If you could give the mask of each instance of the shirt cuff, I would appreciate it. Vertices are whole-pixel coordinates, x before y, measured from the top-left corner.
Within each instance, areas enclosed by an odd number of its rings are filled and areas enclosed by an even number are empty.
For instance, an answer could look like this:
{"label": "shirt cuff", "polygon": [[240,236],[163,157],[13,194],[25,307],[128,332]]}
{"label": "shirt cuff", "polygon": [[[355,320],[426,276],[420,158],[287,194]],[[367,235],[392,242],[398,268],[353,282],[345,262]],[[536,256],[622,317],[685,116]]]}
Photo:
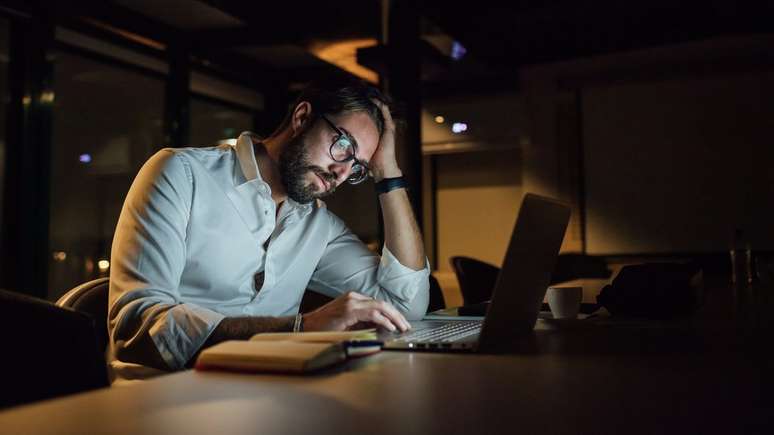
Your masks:
{"label": "shirt cuff", "polygon": [[186,364],[201,347],[220,322],[225,316],[214,311],[192,304],[178,304],[165,312],[162,317],[152,326],[149,332],[152,339],[162,357],[172,370],[176,370],[184,368]]}
{"label": "shirt cuff", "polygon": [[380,264],[378,269],[377,278],[380,287],[397,297],[406,302],[412,301],[418,292],[422,291],[426,292],[429,291],[429,285],[430,265],[426,256],[424,269],[414,270],[400,263],[398,259],[394,256],[385,245],[382,250],[382,254]]}

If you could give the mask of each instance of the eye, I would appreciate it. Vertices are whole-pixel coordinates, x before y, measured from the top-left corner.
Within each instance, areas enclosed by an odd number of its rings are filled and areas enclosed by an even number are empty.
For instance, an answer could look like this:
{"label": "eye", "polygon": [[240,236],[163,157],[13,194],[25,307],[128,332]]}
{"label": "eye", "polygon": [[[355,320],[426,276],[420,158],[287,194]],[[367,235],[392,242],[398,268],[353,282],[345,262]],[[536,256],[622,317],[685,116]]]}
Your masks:
{"label": "eye", "polygon": [[342,151],[346,151],[350,149],[352,147],[352,143],[348,137],[346,136],[340,136],[335,142],[335,146],[338,150]]}

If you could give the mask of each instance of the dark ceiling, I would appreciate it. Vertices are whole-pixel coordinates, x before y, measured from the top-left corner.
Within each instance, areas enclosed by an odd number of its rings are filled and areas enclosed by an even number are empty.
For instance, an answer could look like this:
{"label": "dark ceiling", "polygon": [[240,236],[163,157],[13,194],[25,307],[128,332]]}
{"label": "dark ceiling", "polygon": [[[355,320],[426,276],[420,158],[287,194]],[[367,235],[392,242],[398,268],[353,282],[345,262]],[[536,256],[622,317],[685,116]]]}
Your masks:
{"label": "dark ceiling", "polygon": [[[519,67],[723,36],[774,32],[774,1],[726,0],[681,1],[677,0],[516,0],[508,2],[481,0],[470,2],[442,0],[396,0],[415,4],[422,19],[422,36],[440,33],[463,44],[467,53],[461,60],[453,61],[445,55],[425,50],[423,80],[426,88],[457,89],[513,83],[514,75]],[[306,49],[313,41],[379,37],[381,30],[381,2],[377,0],[341,0],[330,2],[304,1],[300,2],[284,1],[264,2],[237,0],[83,0],[68,2],[26,0],[6,2],[27,5],[34,2],[59,14],[86,16],[163,41],[182,37],[195,49],[195,53],[211,60],[239,65],[249,61],[259,69],[286,76],[291,81],[303,80],[336,68],[310,54]]]}
{"label": "dark ceiling", "polygon": [[[437,28],[463,44],[468,52],[461,62],[450,62],[442,73],[426,75],[427,82],[473,83],[485,78],[488,83],[498,84],[498,77],[510,81],[518,68],[527,65],[566,60],[724,36],[759,33],[771,33],[774,29],[774,1],[692,0],[688,1],[670,0],[599,0],[589,1],[567,0],[532,0],[459,2],[444,0],[425,0],[416,2],[425,21],[424,32]],[[246,23],[247,29],[218,33],[204,33],[211,41],[226,45],[287,43],[296,44],[318,38],[378,37],[380,26],[380,1],[294,2],[277,2],[268,10],[266,3],[235,0],[209,0],[208,4],[239,18]]]}
{"label": "dark ceiling", "polygon": [[[457,2],[445,0],[417,0],[422,16],[468,47],[470,55],[495,66],[510,67],[687,41],[722,35],[767,32],[774,30],[774,1],[716,0],[693,1],[665,0],[599,0],[589,1],[567,0],[533,0]],[[380,29],[380,5],[378,1],[294,2],[276,2],[268,9],[265,2],[248,2],[240,0],[208,0],[208,4],[239,18],[247,24],[249,31],[239,30],[231,33],[232,41],[227,39],[228,32],[222,33],[224,43],[297,43],[319,38],[378,37]]]}
{"label": "dark ceiling", "polygon": [[748,1],[714,0],[694,1],[666,0],[599,0],[589,1],[567,0],[520,0],[507,3],[488,1],[478,1],[463,8],[447,7],[441,0],[426,0],[424,15],[463,42],[471,54],[492,67],[510,69],[525,65],[550,62],[690,41],[725,35],[771,32],[774,28],[774,1]]}

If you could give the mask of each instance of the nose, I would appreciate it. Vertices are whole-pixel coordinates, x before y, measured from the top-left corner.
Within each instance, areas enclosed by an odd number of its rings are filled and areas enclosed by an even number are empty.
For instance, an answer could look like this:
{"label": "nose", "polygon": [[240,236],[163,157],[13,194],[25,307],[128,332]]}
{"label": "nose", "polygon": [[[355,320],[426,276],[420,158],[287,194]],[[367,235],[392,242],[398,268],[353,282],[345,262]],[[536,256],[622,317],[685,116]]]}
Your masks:
{"label": "nose", "polygon": [[350,162],[337,162],[329,166],[329,170],[336,178],[336,184],[339,185],[343,183],[349,175],[351,164]]}

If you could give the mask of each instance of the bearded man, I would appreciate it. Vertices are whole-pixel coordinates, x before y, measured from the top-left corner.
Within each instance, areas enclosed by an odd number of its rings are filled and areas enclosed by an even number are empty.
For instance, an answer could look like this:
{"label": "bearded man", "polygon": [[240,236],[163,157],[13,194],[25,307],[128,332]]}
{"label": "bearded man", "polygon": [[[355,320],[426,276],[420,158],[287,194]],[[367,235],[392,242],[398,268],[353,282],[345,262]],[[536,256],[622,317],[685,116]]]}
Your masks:
{"label": "bearded man", "polygon": [[[404,331],[411,327],[407,320],[422,318],[428,306],[429,266],[395,154],[395,126],[384,95],[361,81],[320,83],[305,88],[276,132],[262,140],[250,132],[241,133],[235,144],[204,148],[163,149],[150,158],[141,169],[129,190],[118,222],[112,246],[108,322],[110,340],[108,358],[113,380],[139,379],[191,366],[200,350],[228,339],[246,339],[259,332],[343,330],[368,324],[392,331]],[[370,177],[374,180],[383,215],[385,242],[380,256],[370,251],[320,199],[346,183],[357,184]],[[334,298],[331,302],[307,314],[298,312],[306,288]]]}

